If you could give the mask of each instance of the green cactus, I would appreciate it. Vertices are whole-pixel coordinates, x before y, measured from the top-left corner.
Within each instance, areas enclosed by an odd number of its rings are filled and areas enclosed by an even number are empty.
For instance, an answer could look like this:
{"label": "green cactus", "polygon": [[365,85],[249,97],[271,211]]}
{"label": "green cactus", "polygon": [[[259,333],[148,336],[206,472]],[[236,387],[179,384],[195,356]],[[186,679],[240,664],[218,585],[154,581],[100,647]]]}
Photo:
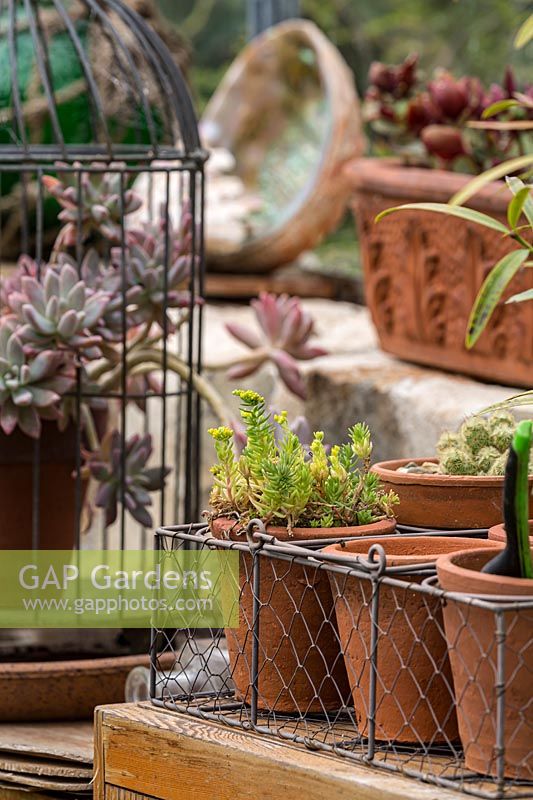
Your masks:
{"label": "green cactus", "polygon": [[505,468],[507,461],[508,454],[504,453],[505,454],[501,454],[497,457],[488,471],[487,474],[491,476],[503,476],[505,473]]}
{"label": "green cactus", "polygon": [[452,475],[473,475],[477,474],[476,462],[472,454],[465,448],[453,448],[442,453],[440,459],[440,463],[441,473]]}
{"label": "green cactus", "polygon": [[[504,475],[507,454],[518,423],[508,411],[498,411],[486,419],[478,416],[467,419],[456,433],[447,431],[441,435],[436,448],[439,455],[439,473],[453,475],[486,475],[497,476]],[[533,475],[533,456],[531,462],[531,471]]]}
{"label": "green cactus", "polygon": [[475,456],[481,449],[491,445],[491,433],[487,421],[481,417],[473,417],[466,420],[461,427],[460,432],[460,436],[470,453]]}
{"label": "green cactus", "polygon": [[439,454],[451,448],[460,446],[460,438],[458,434],[452,432],[446,431],[442,433],[442,434],[437,444],[437,451]]}

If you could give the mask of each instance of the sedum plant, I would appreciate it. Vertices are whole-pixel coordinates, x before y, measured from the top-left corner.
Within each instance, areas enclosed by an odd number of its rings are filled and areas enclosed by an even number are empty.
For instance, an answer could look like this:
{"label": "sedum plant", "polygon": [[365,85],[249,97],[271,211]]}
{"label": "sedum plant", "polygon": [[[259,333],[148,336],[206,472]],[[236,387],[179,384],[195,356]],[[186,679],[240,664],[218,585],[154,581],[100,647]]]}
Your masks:
{"label": "sedum plant", "polygon": [[[247,435],[246,443],[239,455],[236,451],[234,430],[225,426],[210,430],[219,462],[212,468],[214,482],[210,500],[212,511],[209,517],[228,516],[236,517],[243,526],[252,518],[259,517],[267,524],[287,525],[289,532],[295,527],[327,527],[365,525],[392,516],[397,497],[393,492],[387,493],[381,488],[378,476],[370,472],[372,445],[369,428],[362,422],[349,429],[347,443],[333,446],[328,453],[324,443],[324,433],[314,432],[310,446],[306,446],[290,428],[286,413],[278,414],[273,422],[262,395],[249,390],[238,390],[233,393],[241,399],[240,411]],[[281,428],[281,437],[277,437],[275,423]]]}
{"label": "sedum plant", "polygon": [[[162,489],[169,469],[149,467],[153,447],[150,435],[124,440],[116,431],[104,435],[101,419],[94,414],[114,405],[126,390],[126,400],[146,412],[146,398],[162,393],[163,369],[173,372],[185,383],[192,384],[223,425],[231,421],[231,411],[209,381],[197,372],[169,346],[169,339],[190,317],[194,304],[201,302],[192,287],[194,222],[189,206],[184,202],[178,226],[173,227],[162,209],[161,219],[140,227],[130,224],[131,214],[139,209],[143,200],[127,186],[130,179],[125,164],[113,164],[110,173],[93,164],[92,173],[81,173],[80,181],[62,165],[58,165],[58,176],[45,176],[42,183],[62,208],[58,217],[63,224],[47,264],[22,254],[14,273],[0,281],[0,429],[8,436],[17,428],[36,440],[42,433],[42,420],[55,420],[62,431],[79,415],[84,453],[82,476],[98,482],[95,505],[104,510],[105,525],[114,523],[120,503],[139,524],[152,526],[150,493]],[[290,390],[303,396],[304,388],[297,361],[309,359],[324,352],[309,342],[314,333],[312,317],[303,310],[299,299],[265,294],[253,305],[259,330],[229,327],[230,333],[251,348],[249,360],[240,356],[222,367],[234,378],[244,370],[249,376],[270,361]],[[126,490],[120,491],[123,470]]]}
{"label": "sedum plant", "polygon": [[[437,451],[439,455],[439,470],[440,474],[504,476],[509,448],[512,442],[518,423],[511,413],[505,410],[499,410],[488,417],[476,416],[467,419],[456,433],[444,432],[441,436],[437,445]],[[533,474],[533,457],[530,470]]]}

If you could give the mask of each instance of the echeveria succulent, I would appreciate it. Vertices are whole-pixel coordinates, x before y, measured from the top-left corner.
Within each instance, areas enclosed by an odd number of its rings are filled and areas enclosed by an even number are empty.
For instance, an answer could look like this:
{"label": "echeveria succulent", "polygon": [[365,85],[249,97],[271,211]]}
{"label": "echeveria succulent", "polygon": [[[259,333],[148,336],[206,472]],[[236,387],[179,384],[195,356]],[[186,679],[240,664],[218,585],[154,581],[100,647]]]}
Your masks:
{"label": "echeveria succulent", "polygon": [[229,378],[243,378],[255,372],[260,366],[269,361],[275,364],[282,379],[291,391],[304,399],[305,389],[296,360],[309,360],[327,353],[324,349],[310,344],[309,339],[314,335],[314,322],[312,316],[303,309],[299,298],[261,293],[258,299],[251,302],[259,327],[258,331],[237,323],[228,323],[226,327],[233,336],[254,352],[251,356],[234,365],[228,372]]}
{"label": "echeveria succulent", "polygon": [[74,377],[65,367],[63,355],[58,351],[43,350],[32,357],[28,356],[12,321],[5,319],[0,325],[0,426],[7,435],[11,434],[17,425],[25,434],[37,439],[41,431],[41,419],[59,419],[61,415],[59,404],[63,394],[73,387]]}
{"label": "echeveria succulent", "polygon": [[[96,250],[91,247],[86,254],[81,265],[80,275],[86,286],[93,292],[107,295],[108,301],[100,317],[94,327],[94,332],[106,342],[120,342],[124,334],[124,323],[127,330],[136,323],[129,314],[123,315],[122,279],[121,270],[109,264],[105,263]],[[69,256],[62,256],[66,261]]]}
{"label": "echeveria succulent", "polygon": [[109,297],[106,293],[91,291],[80,278],[73,264],[61,257],[57,265],[47,265],[42,268],[40,280],[34,277],[24,276],[20,280],[21,289],[10,294],[8,298],[9,307],[16,317],[20,324],[18,335],[25,344],[36,350],[48,349],[52,347],[84,350],[88,358],[98,357],[100,353],[98,346],[101,340],[94,330],[108,303]]}
{"label": "echeveria succulent", "polygon": [[108,168],[116,171],[102,172],[88,172],[83,170],[83,165],[75,163],[76,172],[60,171],[60,177],[44,176],[43,181],[46,188],[62,207],[59,218],[65,224],[60,235],[59,244],[65,247],[70,247],[76,244],[80,227],[82,240],[87,239],[95,230],[112,243],[120,242],[122,233],[121,222],[122,217],[132,213],[142,206],[142,198],[130,189],[126,188],[123,173],[126,165],[122,163],[111,163]]}
{"label": "echeveria succulent", "polygon": [[[87,466],[92,477],[100,484],[96,498],[96,506],[105,509],[106,525],[111,525],[117,518],[118,504],[124,500],[125,507],[136,521],[146,527],[151,527],[153,523],[152,517],[147,508],[153,504],[149,493],[162,489],[170,469],[163,467],[147,467],[152,451],[152,437],[148,434],[142,436],[134,435],[124,442],[124,460],[122,454],[122,438],[116,429],[105,436],[99,452],[87,454]],[[124,479],[124,498],[122,498],[122,475],[123,459],[125,464]]]}
{"label": "echeveria succulent", "polygon": [[178,229],[174,230],[170,221],[163,214],[157,224],[145,226],[143,230],[129,230],[127,238],[127,249],[123,252],[121,248],[113,248],[112,253],[112,264],[118,272],[124,258],[126,273],[128,303],[135,307],[133,314],[136,322],[151,320],[162,322],[162,308],[188,307],[190,303],[190,292],[186,289],[191,273],[192,216],[187,205],[183,211]]}

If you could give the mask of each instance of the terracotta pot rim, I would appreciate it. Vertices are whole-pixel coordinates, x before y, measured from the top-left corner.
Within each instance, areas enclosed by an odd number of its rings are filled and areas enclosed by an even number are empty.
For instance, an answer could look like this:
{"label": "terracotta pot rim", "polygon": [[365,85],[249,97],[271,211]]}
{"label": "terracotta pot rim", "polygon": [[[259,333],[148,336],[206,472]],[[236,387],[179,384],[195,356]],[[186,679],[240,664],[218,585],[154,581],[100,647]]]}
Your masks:
{"label": "terracotta pot rim", "polygon": [[[494,541],[505,542],[506,540],[506,535],[505,524],[503,522],[490,527],[488,533],[489,539]],[[533,519],[529,519],[530,537],[530,542],[533,547]]]}
{"label": "terracotta pot rim", "polygon": [[[425,462],[438,463],[438,459],[434,457],[422,458],[398,459],[379,462],[373,465],[371,470],[385,479],[390,483],[404,484],[440,486],[464,488],[469,487],[494,487],[503,486],[504,476],[491,476],[481,475],[467,476],[455,475],[399,473],[397,469],[410,463],[421,464]],[[530,482],[533,482],[533,476],[530,476]]]}
{"label": "terracotta pot rim", "polygon": [[[375,535],[384,535],[388,533],[393,533],[396,527],[396,519],[386,519],[367,525],[325,528],[313,528],[295,527],[292,532],[293,536],[289,538],[287,528],[283,526],[266,526],[267,533],[281,540],[304,540],[349,537],[365,537]],[[220,524],[229,523],[233,524],[237,521],[229,517],[218,517],[213,523],[219,522]],[[239,538],[244,535],[242,533]]]}
{"label": "terracotta pot rim", "polygon": [[[350,160],[344,168],[344,174],[355,191],[376,191],[385,196],[407,198],[434,197],[436,193],[448,196],[448,199],[476,176],[472,174],[452,172],[436,168],[407,165],[397,158],[358,157]],[[507,205],[504,181],[493,181],[478,192],[469,202],[469,206],[484,206],[488,201],[495,212],[499,211],[504,215]]]}
{"label": "terracotta pot rim", "polygon": [[[409,544],[417,544],[421,549],[423,544],[430,547],[451,545],[456,544],[458,548],[463,547],[463,552],[470,552],[470,548],[466,548],[466,543],[472,543],[472,549],[484,550],[489,549],[500,549],[497,543],[486,541],[486,547],[479,547],[479,540],[462,537],[428,536],[416,536],[403,535],[393,538],[377,537],[364,540],[369,547],[375,544],[380,544],[384,547],[387,557],[387,566],[395,566],[416,565],[436,562],[442,554],[442,550],[425,554],[405,554],[391,553],[390,558],[387,550],[405,549]],[[358,540],[348,542],[344,545],[336,544],[324,548],[322,552],[354,559],[358,556],[368,554],[354,549],[361,545]]]}
{"label": "terracotta pot rim", "polygon": [[[455,583],[464,583],[464,588],[452,590],[472,595],[500,595],[504,597],[514,597],[518,595],[533,596],[533,579],[523,579],[483,573],[476,569],[472,569],[461,565],[462,561],[485,555],[487,547],[478,549],[466,550],[442,555],[437,561],[437,569],[441,588],[446,589],[446,578],[451,576]],[[504,549],[502,543],[494,542],[500,550]],[[476,586],[472,589],[473,575]]]}
{"label": "terracotta pot rim", "polygon": [[47,675],[52,677],[61,674],[75,674],[81,672],[88,674],[101,674],[107,672],[112,672],[118,668],[134,667],[149,662],[149,655],[143,652],[142,654],[111,657],[107,656],[75,660],[20,662],[6,662],[0,663],[0,676],[2,680],[18,680],[22,677],[29,679],[37,678],[42,679]]}

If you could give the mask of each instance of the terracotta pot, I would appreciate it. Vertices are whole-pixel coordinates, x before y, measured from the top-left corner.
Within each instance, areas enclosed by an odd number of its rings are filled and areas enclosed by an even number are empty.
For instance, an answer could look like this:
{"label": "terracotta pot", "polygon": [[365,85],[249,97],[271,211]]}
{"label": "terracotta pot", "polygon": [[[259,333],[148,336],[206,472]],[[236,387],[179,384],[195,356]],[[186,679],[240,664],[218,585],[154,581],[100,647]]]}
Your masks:
{"label": "terracotta pot", "polygon": [[[527,305],[506,307],[502,302],[473,350],[467,352],[464,342],[469,314],[478,290],[491,267],[505,254],[518,246],[497,232],[450,216],[422,211],[402,211],[374,224],[375,216],[384,209],[410,202],[446,202],[473,177],[439,170],[408,167],[383,159],[359,159],[351,162],[344,170],[353,190],[352,208],[356,218],[364,270],[366,299],[383,349],[406,360],[510,385],[530,387],[533,367],[533,349],[523,344],[533,340],[533,319]],[[485,188],[469,201],[469,206],[505,221],[509,193],[500,181]],[[505,297],[533,287],[533,271],[524,268],[510,282]]]}
{"label": "terracotta pot", "polygon": [[[409,463],[438,462],[435,458],[395,460],[377,463],[372,467],[372,471],[379,475],[385,490],[393,490],[399,496],[400,504],[394,508],[398,523],[402,524],[446,530],[465,530],[479,528],[488,528],[502,521],[503,477],[432,475],[400,473],[397,469]],[[530,513],[533,518],[533,497],[530,497]],[[530,486],[533,490],[533,476],[530,476]]]}
{"label": "terracotta pot", "polygon": [[[260,565],[260,599],[263,604],[260,619],[259,672],[259,708],[264,711],[286,713],[322,713],[340,708],[345,705],[350,695],[344,662],[341,654],[330,586],[325,572],[279,560],[262,558]],[[240,565],[240,623],[238,629],[227,629],[226,634],[232,675],[238,699],[247,703],[251,701],[253,621],[252,556],[241,552]],[[294,529],[294,538],[320,540],[332,536],[353,536],[392,532],[395,522],[387,521],[376,525],[336,529]],[[234,520],[219,518],[212,523],[215,537],[242,540],[235,528]],[[281,540],[289,540],[287,528],[273,528],[268,531]]]}
{"label": "terracotta pot", "polygon": [[95,706],[124,702],[126,678],[131,670],[138,666],[149,666],[149,655],[139,655],[66,661],[23,663],[0,663],[0,722],[23,722],[92,719]]}
{"label": "terracotta pot", "polygon": [[[466,768],[484,774],[497,776],[496,726],[498,689],[497,682],[497,641],[496,614],[490,610],[447,599],[444,608],[444,619],[454,683],[460,737],[464,748]],[[533,608],[502,613],[506,633],[504,675],[505,686],[504,705],[504,769],[506,778],[533,781],[533,754],[531,733],[533,725],[533,706],[531,700],[531,677],[533,673]],[[533,599],[533,581],[486,574],[479,572],[491,557],[484,549],[441,556],[437,563],[440,586],[446,591],[497,597],[512,596]]]}
{"label": "terracotta pot", "polygon": [[[434,744],[453,741],[457,736],[457,726],[451,682],[451,675],[443,629],[440,599],[414,590],[407,585],[403,588],[381,584],[379,602],[376,708],[376,739],[380,741]],[[359,732],[362,737],[368,736],[371,665],[371,602],[373,587],[372,581],[328,572],[331,583],[341,644],[345,659]],[[480,547],[479,540],[449,537],[402,537],[373,538],[328,546],[323,552],[355,559],[359,555],[366,556],[372,544],[382,544],[387,555],[387,566],[416,566],[434,562],[440,554],[462,549]],[[421,583],[425,576],[414,574],[401,577],[413,584]],[[496,549],[497,545],[486,541],[486,548]]]}
{"label": "terracotta pot", "polygon": [[[506,543],[507,539],[506,535],[505,526],[503,522],[490,528],[488,532],[488,536],[490,540],[501,543]],[[530,536],[530,545],[533,549],[533,520],[529,520]]]}
{"label": "terracotta pot", "polygon": [[[74,546],[76,535],[76,481],[75,476],[77,439],[75,426],[71,426],[61,433],[56,423],[44,421],[39,442],[39,499],[39,549],[70,549]],[[33,486],[34,440],[17,429],[9,437],[0,432],[0,549],[30,549],[32,545],[32,528],[33,516],[32,493]],[[101,411],[95,414],[95,422],[99,430],[105,428],[108,413]],[[82,483],[82,500],[85,494],[86,483]]]}

